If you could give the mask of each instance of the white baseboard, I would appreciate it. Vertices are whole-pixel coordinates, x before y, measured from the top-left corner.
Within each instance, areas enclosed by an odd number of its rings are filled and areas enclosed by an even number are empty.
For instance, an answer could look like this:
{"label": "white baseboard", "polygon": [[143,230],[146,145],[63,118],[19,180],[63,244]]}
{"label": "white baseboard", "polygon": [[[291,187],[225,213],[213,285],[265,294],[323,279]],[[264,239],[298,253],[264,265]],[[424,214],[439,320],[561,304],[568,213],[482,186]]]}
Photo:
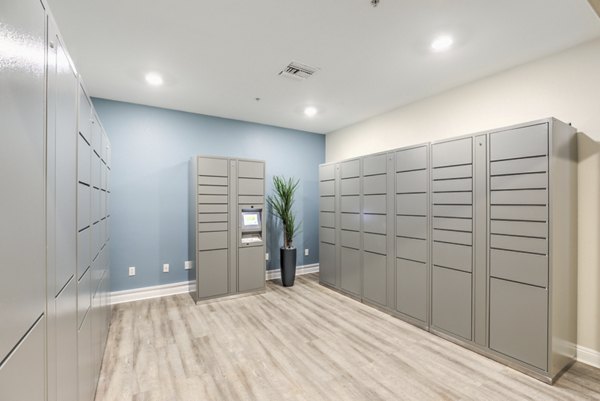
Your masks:
{"label": "white baseboard", "polygon": [[[315,264],[312,264],[300,266],[297,266],[296,272],[296,276],[313,273],[319,272],[319,263]],[[280,269],[276,269],[272,270],[266,270],[266,280],[281,279],[281,273]]]}
{"label": "white baseboard", "polygon": [[111,293],[111,305],[129,302],[162,297],[179,294],[191,292],[195,290],[195,281],[185,281],[187,282],[182,282],[134,289],[121,291],[116,291]]}
{"label": "white baseboard", "polygon": [[600,369],[600,352],[577,344],[577,359],[578,361],[592,366]]}
{"label": "white baseboard", "polygon": [[[121,291],[116,291],[111,293],[111,305],[161,297],[191,292],[195,291],[195,281],[182,282],[134,289]],[[319,264],[310,264],[310,265],[297,266],[296,275],[315,273],[319,271]],[[266,280],[281,279],[280,269],[266,271]]]}

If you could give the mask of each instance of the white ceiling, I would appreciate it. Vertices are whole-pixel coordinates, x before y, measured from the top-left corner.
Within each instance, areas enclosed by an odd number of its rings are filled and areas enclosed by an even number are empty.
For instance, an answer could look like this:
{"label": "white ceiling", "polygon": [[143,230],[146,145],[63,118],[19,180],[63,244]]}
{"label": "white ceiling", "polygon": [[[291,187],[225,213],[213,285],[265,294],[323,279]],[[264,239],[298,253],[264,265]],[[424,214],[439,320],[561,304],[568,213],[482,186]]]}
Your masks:
{"label": "white ceiling", "polygon": [[[397,107],[600,36],[600,21],[586,0],[382,0],[376,9],[366,0],[78,0],[48,0],[73,58],[92,96],[323,133],[332,131]],[[307,81],[299,82],[277,76],[278,72],[293,60],[317,67],[321,70]],[[455,40],[454,48],[444,53],[431,53],[430,42],[439,34],[451,34]],[[147,71],[160,71],[166,81],[162,87],[149,87],[143,79]],[[319,114],[310,120],[301,113],[306,105],[318,106]]]}

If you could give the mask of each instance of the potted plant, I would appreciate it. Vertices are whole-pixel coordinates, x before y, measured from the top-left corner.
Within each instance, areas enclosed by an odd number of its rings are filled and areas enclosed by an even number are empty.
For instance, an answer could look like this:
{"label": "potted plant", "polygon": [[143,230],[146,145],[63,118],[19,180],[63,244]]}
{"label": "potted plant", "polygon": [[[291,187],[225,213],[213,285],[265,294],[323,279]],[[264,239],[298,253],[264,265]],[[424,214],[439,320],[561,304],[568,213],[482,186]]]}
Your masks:
{"label": "potted plant", "polygon": [[293,286],[296,273],[296,257],[297,251],[293,244],[293,239],[298,233],[300,227],[292,210],[295,193],[299,184],[299,180],[287,179],[282,176],[273,176],[274,194],[267,197],[267,203],[270,208],[270,212],[281,221],[283,228],[283,245],[280,249],[280,263],[282,282],[285,287]]}

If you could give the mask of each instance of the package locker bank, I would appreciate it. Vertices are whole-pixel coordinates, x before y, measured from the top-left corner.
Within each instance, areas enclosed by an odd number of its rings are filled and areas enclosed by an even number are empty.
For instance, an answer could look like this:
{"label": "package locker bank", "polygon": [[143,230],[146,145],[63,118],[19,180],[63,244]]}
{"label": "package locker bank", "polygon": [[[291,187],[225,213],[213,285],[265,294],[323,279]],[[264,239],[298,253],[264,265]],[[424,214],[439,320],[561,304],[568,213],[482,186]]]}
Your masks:
{"label": "package locker bank", "polygon": [[576,293],[577,240],[576,175],[577,146],[574,128],[554,118],[431,143],[414,146],[323,165],[320,170],[320,280],[322,284],[381,309],[443,337],[551,383],[575,358],[577,302]]}

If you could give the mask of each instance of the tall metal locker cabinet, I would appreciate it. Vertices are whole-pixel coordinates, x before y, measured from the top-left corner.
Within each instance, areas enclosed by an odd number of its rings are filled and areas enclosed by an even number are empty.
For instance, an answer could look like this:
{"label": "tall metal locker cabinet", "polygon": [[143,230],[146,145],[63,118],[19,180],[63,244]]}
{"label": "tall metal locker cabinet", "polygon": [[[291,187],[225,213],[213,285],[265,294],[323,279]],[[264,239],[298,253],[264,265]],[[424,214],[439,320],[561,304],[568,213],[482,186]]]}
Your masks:
{"label": "tall metal locker cabinet", "polygon": [[[42,401],[45,396],[45,303],[46,284],[45,165],[45,48],[45,10],[38,0],[9,0],[0,2],[0,13],[4,25],[18,28],[19,37],[27,37],[28,49],[27,62],[17,62],[1,69],[0,84],[2,91],[0,98],[0,129],[4,142],[0,149],[0,185],[2,189],[2,207],[0,211],[0,253],[2,257],[0,273],[0,318],[2,325],[0,332],[0,399],[19,401]],[[16,54],[14,60],[22,60]]]}
{"label": "tall metal locker cabinet", "polygon": [[489,293],[489,348],[498,355],[551,381],[574,360],[576,343],[577,287],[577,150],[575,129],[555,119],[549,119],[494,131],[489,134],[489,202],[490,206],[489,235],[489,260],[490,266]]}
{"label": "tall metal locker cabinet", "polygon": [[429,216],[429,165],[428,161],[429,153],[429,145],[420,145],[413,147],[404,148],[394,152],[394,160],[395,198],[393,207],[395,207],[395,238],[396,242],[395,267],[395,310],[400,313],[400,317],[422,327],[429,327]]}
{"label": "tall metal locker cabinet", "polygon": [[362,300],[383,308],[393,307],[393,297],[394,267],[392,254],[394,249],[393,236],[393,220],[389,220],[393,214],[388,213],[390,205],[393,205],[393,191],[394,185],[393,174],[388,174],[389,167],[393,164],[393,154],[381,153],[363,157],[361,174],[362,184],[361,193],[363,200],[361,210],[361,233],[363,246],[361,271]]}
{"label": "tall metal locker cabinet", "polygon": [[338,282],[337,250],[336,246],[338,236],[337,232],[338,226],[337,206],[339,202],[338,197],[339,169],[339,165],[333,164],[328,164],[319,166],[319,186],[320,190],[319,211],[319,216],[320,272],[319,276],[320,282],[333,287],[338,287]]}
{"label": "tall metal locker cabinet", "polygon": [[246,293],[265,290],[265,223],[264,219],[265,173],[265,165],[264,161],[197,156],[191,159],[190,168],[190,260],[196,261],[197,301],[201,300],[241,293]]}
{"label": "tall metal locker cabinet", "polygon": [[340,163],[340,193],[341,197],[340,204],[340,266],[339,270],[340,278],[340,289],[350,294],[355,297],[361,298],[362,264],[361,218],[361,208],[362,198],[360,189],[361,185],[360,170],[361,172],[361,159],[354,159]]}

